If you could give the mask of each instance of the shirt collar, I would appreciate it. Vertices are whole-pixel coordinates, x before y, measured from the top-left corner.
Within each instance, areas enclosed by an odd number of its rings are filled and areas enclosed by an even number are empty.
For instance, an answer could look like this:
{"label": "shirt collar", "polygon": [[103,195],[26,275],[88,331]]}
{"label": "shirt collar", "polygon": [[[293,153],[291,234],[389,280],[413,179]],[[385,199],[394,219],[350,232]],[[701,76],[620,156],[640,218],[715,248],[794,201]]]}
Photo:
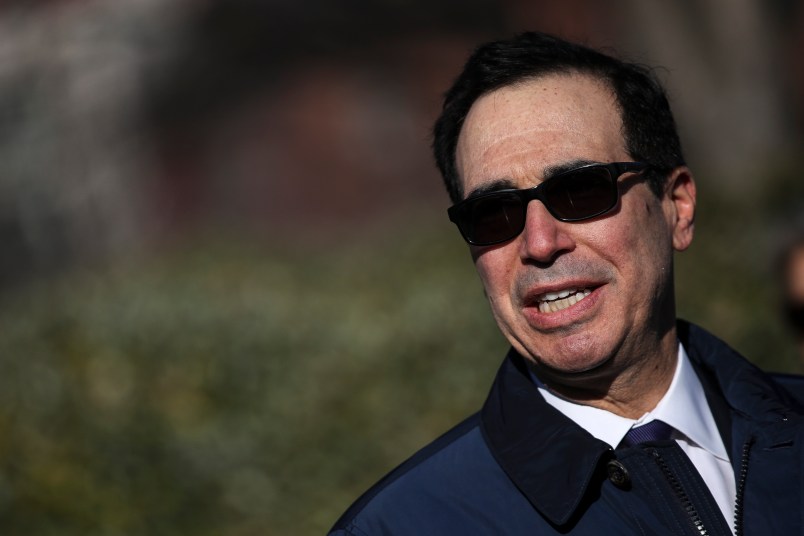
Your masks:
{"label": "shirt collar", "polygon": [[646,423],[652,420],[659,419],[674,427],[680,434],[718,458],[728,461],[728,455],[707,402],[703,388],[690,362],[683,345],[679,344],[677,364],[670,387],[654,409],[636,420],[622,417],[608,411],[568,401],[550,392],[540,380],[531,374],[546,402],[571,419],[595,437],[614,447],[620,444],[625,435],[633,426]]}
{"label": "shirt collar", "polygon": [[670,387],[655,409],[639,421],[642,422],[655,419],[661,420],[672,426],[692,442],[704,449],[717,458],[729,461],[729,457],[706,398],[705,393],[700,381],[691,364],[683,345],[679,344],[679,356],[675,374]]}
{"label": "shirt collar", "polygon": [[583,428],[596,438],[615,448],[634,424],[635,420],[619,416],[608,411],[590,406],[575,403],[560,397],[549,391],[543,383],[531,372],[532,377],[545,401]]}

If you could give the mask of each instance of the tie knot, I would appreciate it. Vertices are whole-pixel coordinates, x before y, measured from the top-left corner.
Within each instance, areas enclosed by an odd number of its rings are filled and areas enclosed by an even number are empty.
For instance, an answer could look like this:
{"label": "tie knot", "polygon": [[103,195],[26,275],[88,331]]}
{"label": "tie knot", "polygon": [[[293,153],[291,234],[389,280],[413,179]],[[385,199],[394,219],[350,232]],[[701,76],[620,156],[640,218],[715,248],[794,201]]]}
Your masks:
{"label": "tie knot", "polygon": [[622,446],[630,447],[642,443],[651,441],[666,440],[670,438],[674,428],[663,421],[655,420],[648,423],[632,428],[626,435],[622,442]]}

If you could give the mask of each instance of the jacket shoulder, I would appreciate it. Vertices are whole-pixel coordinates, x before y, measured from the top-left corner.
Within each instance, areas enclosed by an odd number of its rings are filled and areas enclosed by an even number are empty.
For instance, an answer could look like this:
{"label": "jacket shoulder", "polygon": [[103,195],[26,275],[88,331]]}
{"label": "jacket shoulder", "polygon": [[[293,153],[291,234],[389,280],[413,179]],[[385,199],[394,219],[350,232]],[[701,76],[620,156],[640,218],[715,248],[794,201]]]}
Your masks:
{"label": "jacket shoulder", "polygon": [[[677,326],[679,338],[693,362],[702,364],[714,377],[721,389],[739,394],[743,399],[744,403],[739,404],[746,413],[754,415],[760,406],[768,409],[772,406],[778,407],[782,405],[800,411],[804,410],[804,376],[794,374],[772,373],[762,370],[742,356],[724,342],[697,325],[679,319]],[[732,395],[729,403],[737,403],[736,395]],[[735,385],[739,385],[739,389],[731,389]],[[746,401],[745,396],[751,397]]]}
{"label": "jacket shoulder", "polygon": [[434,521],[426,512],[432,511],[433,502],[439,502],[456,490],[465,490],[477,485],[476,481],[481,474],[499,471],[482,437],[479,414],[474,414],[423,448],[393,470],[368,490],[352,504],[331,529],[330,535],[362,535],[372,533],[383,533],[393,528],[392,532],[417,533],[411,524],[422,523],[419,529]]}

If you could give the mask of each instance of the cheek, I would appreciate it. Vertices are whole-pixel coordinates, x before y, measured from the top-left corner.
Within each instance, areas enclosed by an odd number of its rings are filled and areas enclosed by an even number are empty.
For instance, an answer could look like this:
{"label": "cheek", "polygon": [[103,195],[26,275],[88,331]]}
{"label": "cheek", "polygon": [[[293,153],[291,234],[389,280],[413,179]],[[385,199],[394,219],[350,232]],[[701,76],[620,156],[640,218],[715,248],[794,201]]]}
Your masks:
{"label": "cheek", "polygon": [[493,249],[488,249],[484,251],[473,251],[472,254],[476,268],[485,292],[495,315],[499,317],[510,301],[510,291],[512,284],[513,274],[512,263],[505,247]]}
{"label": "cheek", "polygon": [[[665,223],[658,203],[644,202],[639,204],[630,211],[624,211],[615,218],[601,220],[586,236],[586,244],[618,273],[622,282],[636,295],[652,295],[653,291],[647,289],[646,286],[661,286],[672,271],[672,236]],[[645,289],[638,292],[638,288]]]}
{"label": "cheek", "polygon": [[634,218],[629,226],[621,231],[627,240],[623,241],[623,251],[619,252],[630,261],[619,263],[628,279],[635,288],[643,288],[635,294],[652,303],[659,299],[668,286],[668,282],[672,277],[672,233],[663,218],[661,210],[652,210],[646,209],[641,218]]}
{"label": "cheek", "polygon": [[475,259],[475,266],[486,294],[491,299],[496,299],[496,295],[504,288],[504,282],[507,276],[504,265],[498,262],[495,262],[491,255],[485,254]]}
{"label": "cheek", "polygon": [[621,228],[616,231],[623,239],[624,247],[640,255],[650,255],[647,257],[637,258],[637,262],[647,262],[668,256],[664,252],[672,250],[672,232],[667,222],[661,205],[658,200],[654,198],[652,193],[645,193],[646,199],[637,204],[632,213],[619,220],[622,224]]}

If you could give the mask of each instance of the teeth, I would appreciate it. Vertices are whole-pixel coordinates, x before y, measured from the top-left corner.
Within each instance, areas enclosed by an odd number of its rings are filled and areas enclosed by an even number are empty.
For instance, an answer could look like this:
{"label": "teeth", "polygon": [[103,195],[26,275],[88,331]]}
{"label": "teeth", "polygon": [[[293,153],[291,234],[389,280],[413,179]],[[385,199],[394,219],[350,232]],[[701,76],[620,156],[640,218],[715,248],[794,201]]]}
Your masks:
{"label": "teeth", "polygon": [[567,308],[575,304],[583,299],[592,292],[588,289],[569,289],[554,293],[548,293],[544,294],[538,305],[540,312],[547,313],[556,312]]}
{"label": "teeth", "polygon": [[546,293],[543,298],[543,300],[552,301],[565,298],[571,294],[577,291],[574,289],[568,289],[555,293]]}

